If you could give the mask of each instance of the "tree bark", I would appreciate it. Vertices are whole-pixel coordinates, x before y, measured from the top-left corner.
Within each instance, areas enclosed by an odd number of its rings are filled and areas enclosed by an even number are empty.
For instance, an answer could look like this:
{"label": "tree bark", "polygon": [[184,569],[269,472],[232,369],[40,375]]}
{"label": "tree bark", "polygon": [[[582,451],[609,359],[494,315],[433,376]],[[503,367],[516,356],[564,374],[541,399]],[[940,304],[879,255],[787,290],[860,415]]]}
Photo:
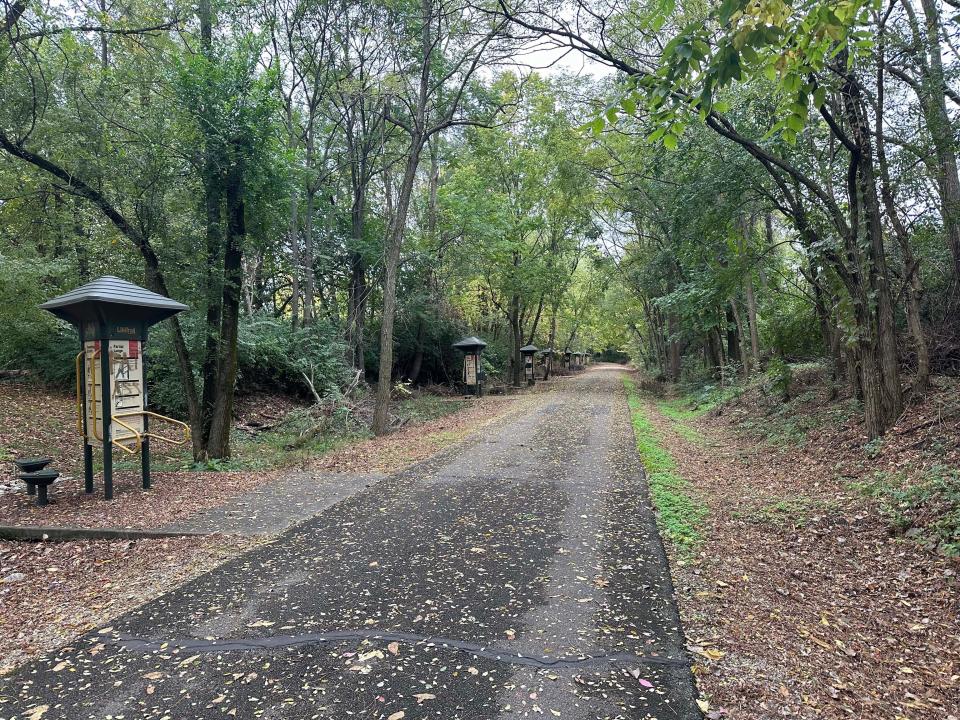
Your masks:
{"label": "tree bark", "polygon": [[[883,134],[877,133],[877,154],[880,176],[880,192],[886,213],[903,254],[904,266],[904,287],[907,301],[906,312],[908,327],[913,338],[917,366],[910,393],[917,395],[924,395],[929,388],[930,365],[929,349],[923,325],[920,308],[923,291],[919,268],[919,260],[914,257],[909,235],[896,208],[893,189],[891,184]],[[876,127],[883,128],[884,101],[885,97],[884,88],[885,49],[882,39],[878,49],[878,84],[876,106]],[[925,7],[929,0],[923,0]]]}
{"label": "tree bark", "polygon": [[[753,282],[753,268],[752,257],[748,263],[744,278],[744,288],[746,301],[747,323],[749,331],[750,353],[752,360],[752,368],[760,369],[761,365],[760,357],[759,336],[757,321],[757,305]],[[744,226],[745,231],[741,239],[741,256],[748,256],[750,247],[749,237],[753,235],[754,223],[754,218],[751,218],[749,223]],[[748,376],[752,369],[747,369]],[[771,219],[768,213],[767,220]],[[772,235],[772,226],[769,233]]]}
{"label": "tree bark", "polygon": [[315,178],[312,177],[314,158],[314,144],[313,131],[312,127],[308,130],[306,156],[308,177],[305,190],[303,265],[304,274],[303,311],[303,327],[311,326],[313,322],[315,301],[314,242],[313,224],[315,199],[317,191]]}
{"label": "tree bark", "polygon": [[675,313],[669,313],[667,326],[668,336],[667,344],[668,348],[667,353],[668,360],[667,373],[669,379],[675,382],[679,381],[681,373],[681,351],[680,344],[676,337],[676,335],[679,330],[679,319]]}
{"label": "tree bark", "polygon": [[511,384],[516,387],[521,386],[522,374],[522,357],[520,351],[522,344],[522,334],[520,314],[520,295],[515,292],[511,299],[509,315],[509,320],[511,332],[510,366],[511,372]]}
{"label": "tree bark", "polygon": [[728,341],[728,356],[733,359],[735,350],[738,354],[741,361],[743,374],[746,379],[751,375],[751,362],[747,347],[747,336],[744,331],[744,322],[735,298],[731,297],[729,303],[730,307],[737,331],[736,338],[739,344],[730,344]]}
{"label": "tree bark", "polygon": [[[849,75],[843,91],[845,111],[859,155],[856,168],[856,186],[863,208],[868,245],[867,274],[871,291],[876,299],[876,341],[878,353],[876,372],[882,388],[881,401],[880,435],[898,418],[903,408],[899,372],[899,359],[896,324],[882,229],[871,137],[872,133],[861,97],[859,83]],[[872,363],[864,363],[865,372],[872,371]],[[864,376],[864,385],[868,382]]]}
{"label": "tree bark", "polygon": [[390,223],[385,251],[385,267],[378,381],[372,429],[376,435],[385,434],[389,429],[389,411],[392,386],[393,338],[396,309],[396,284],[400,255],[408,211],[420,158],[425,138],[419,130],[415,130],[411,136],[404,174],[397,197],[396,207]]}
{"label": "tree bark", "polygon": [[553,360],[557,352],[555,344],[556,342],[557,320],[558,305],[555,301],[552,306],[551,311],[551,326],[548,345],[550,352],[545,361],[544,376],[543,380],[548,380],[553,370]]}
{"label": "tree bark", "polygon": [[292,270],[291,277],[291,294],[290,303],[292,328],[296,331],[300,318],[300,283],[301,265],[298,215],[299,205],[298,192],[294,189],[291,193],[290,208],[290,216],[288,234],[288,240],[290,245]]}
{"label": "tree bark", "polygon": [[202,384],[202,418],[201,453],[205,451],[216,400],[217,371],[221,340],[220,332],[222,327],[221,305],[223,294],[222,258],[223,240],[221,217],[222,186],[213,151],[206,148],[203,174],[206,235],[205,299],[206,303],[204,332],[205,336],[203,364],[201,370]]}
{"label": "tree bark", "polygon": [[230,435],[237,368],[238,340],[238,331],[243,279],[242,262],[242,250],[245,233],[243,170],[239,160],[234,162],[226,182],[226,207],[228,222],[224,260],[221,339],[217,361],[216,395],[207,447],[207,456],[217,458],[228,458],[230,454]]}

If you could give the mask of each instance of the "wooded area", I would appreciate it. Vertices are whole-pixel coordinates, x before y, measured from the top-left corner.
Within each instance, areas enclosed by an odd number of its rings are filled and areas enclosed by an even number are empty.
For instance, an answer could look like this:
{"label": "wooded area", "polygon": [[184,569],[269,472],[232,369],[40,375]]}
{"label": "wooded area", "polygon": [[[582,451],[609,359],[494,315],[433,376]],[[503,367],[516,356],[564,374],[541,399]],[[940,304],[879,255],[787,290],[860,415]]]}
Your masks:
{"label": "wooded area", "polygon": [[[722,3],[434,0],[350,3],[343,0],[46,1],[2,0],[0,10],[0,370],[31,370],[52,382],[69,382],[76,339],[35,304],[102,274],[120,275],[192,306],[154,331],[149,347],[153,403],[190,417],[196,458],[228,457],[234,393],[258,386],[335,398],[344,388],[377,385],[373,432],[388,430],[391,393],[397,382],[449,384],[459,379],[459,357],[449,346],[465,333],[487,339],[487,373],[521,384],[520,346],[627,353],[665,380],[726,383],[763,371],[787,394],[793,361],[820,361],[829,369],[836,395],[858,399],[868,437],[880,437],[929,386],[932,373],[955,373],[959,356],[960,190],[956,145],[956,6],[951,1],[726,0]],[[588,74],[570,71],[573,56],[589,57]]]}

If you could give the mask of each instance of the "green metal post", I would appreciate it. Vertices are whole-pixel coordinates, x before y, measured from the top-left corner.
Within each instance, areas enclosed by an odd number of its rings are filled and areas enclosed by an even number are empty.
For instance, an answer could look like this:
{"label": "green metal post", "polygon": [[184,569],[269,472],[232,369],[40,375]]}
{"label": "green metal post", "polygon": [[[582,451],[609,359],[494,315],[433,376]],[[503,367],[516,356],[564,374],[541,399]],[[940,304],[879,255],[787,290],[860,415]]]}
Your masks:
{"label": "green metal post", "polygon": [[85,493],[90,494],[94,492],[93,450],[93,448],[84,437],[84,469]]}

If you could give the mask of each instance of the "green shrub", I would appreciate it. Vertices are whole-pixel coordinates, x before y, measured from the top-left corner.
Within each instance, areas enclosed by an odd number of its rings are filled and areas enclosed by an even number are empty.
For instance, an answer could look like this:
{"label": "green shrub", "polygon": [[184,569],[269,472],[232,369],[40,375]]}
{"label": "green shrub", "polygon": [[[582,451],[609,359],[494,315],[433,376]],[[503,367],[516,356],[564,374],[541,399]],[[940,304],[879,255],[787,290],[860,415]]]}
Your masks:
{"label": "green shrub", "polygon": [[238,391],[245,392],[260,389],[284,391],[304,395],[309,393],[304,375],[311,378],[318,394],[322,397],[334,392],[348,380],[349,372],[344,360],[345,348],[335,328],[326,320],[319,320],[309,327],[292,330],[288,321],[275,319],[270,315],[261,315],[241,321],[238,346]]}
{"label": "green shrub", "polygon": [[768,364],[766,372],[766,388],[768,392],[775,394],[785,401],[789,400],[791,384],[793,376],[793,372],[789,364],[779,357],[774,357]]}
{"label": "green shrub", "polygon": [[761,347],[774,347],[781,355],[791,360],[798,360],[822,357],[824,353],[822,338],[814,305],[806,298],[787,292],[775,293],[767,299],[767,305],[760,314]]}
{"label": "green shrub", "polygon": [[[274,318],[270,315],[256,315],[251,318],[241,318],[238,336],[238,357],[237,392],[243,394],[259,390],[299,395],[309,400],[311,396],[303,374],[312,377],[317,393],[323,397],[335,392],[348,381],[350,373],[344,361],[344,348],[334,328],[326,321],[319,321],[310,327],[293,330],[288,321]],[[153,328],[146,349],[146,360],[151,405],[176,414],[185,413],[185,401],[170,330],[165,322]],[[202,319],[196,313],[180,316],[184,333],[194,352],[194,371],[199,388],[199,361],[202,344]]]}
{"label": "green shrub", "polygon": [[30,370],[41,381],[64,388],[73,386],[75,371],[74,359],[80,348],[77,333],[71,326],[38,307],[39,304],[65,291],[55,279],[64,272],[58,262],[0,256],[0,355],[0,369]]}

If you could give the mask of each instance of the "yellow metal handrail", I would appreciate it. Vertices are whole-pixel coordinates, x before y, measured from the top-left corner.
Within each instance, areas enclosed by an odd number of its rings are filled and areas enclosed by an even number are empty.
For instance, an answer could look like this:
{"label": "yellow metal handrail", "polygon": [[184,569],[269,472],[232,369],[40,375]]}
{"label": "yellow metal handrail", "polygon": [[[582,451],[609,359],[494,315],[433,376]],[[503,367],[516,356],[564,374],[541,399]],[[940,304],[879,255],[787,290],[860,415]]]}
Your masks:
{"label": "yellow metal handrail", "polygon": [[93,436],[102,443],[103,439],[97,431],[97,377],[94,373],[94,362],[100,354],[100,350],[94,350],[90,358],[90,411],[93,417]]}
{"label": "yellow metal handrail", "polygon": [[[129,437],[117,439],[111,438],[111,443],[119,447],[130,454],[134,454],[139,451],[142,445],[142,439],[143,435],[136,429],[121,420],[116,416],[111,416],[111,422],[115,422],[123,427],[133,434],[132,438]],[[131,449],[121,443],[124,441],[134,439],[135,443],[134,447]]]}
{"label": "yellow metal handrail", "polygon": [[94,361],[100,354],[100,350],[96,349],[91,355],[89,369],[89,375],[91,395],[91,409],[93,425],[93,431],[94,437],[102,442],[103,438],[98,431],[98,423],[96,403],[97,402],[96,393],[96,386],[95,365]]}
{"label": "yellow metal handrail", "polygon": [[164,436],[149,432],[149,431],[142,433],[142,437],[148,437],[172,444],[177,445],[185,445],[190,439],[190,428],[188,424],[154,412],[145,410],[137,410],[114,415],[113,417],[149,416],[179,426],[183,429],[184,435],[183,440],[177,440]]}

